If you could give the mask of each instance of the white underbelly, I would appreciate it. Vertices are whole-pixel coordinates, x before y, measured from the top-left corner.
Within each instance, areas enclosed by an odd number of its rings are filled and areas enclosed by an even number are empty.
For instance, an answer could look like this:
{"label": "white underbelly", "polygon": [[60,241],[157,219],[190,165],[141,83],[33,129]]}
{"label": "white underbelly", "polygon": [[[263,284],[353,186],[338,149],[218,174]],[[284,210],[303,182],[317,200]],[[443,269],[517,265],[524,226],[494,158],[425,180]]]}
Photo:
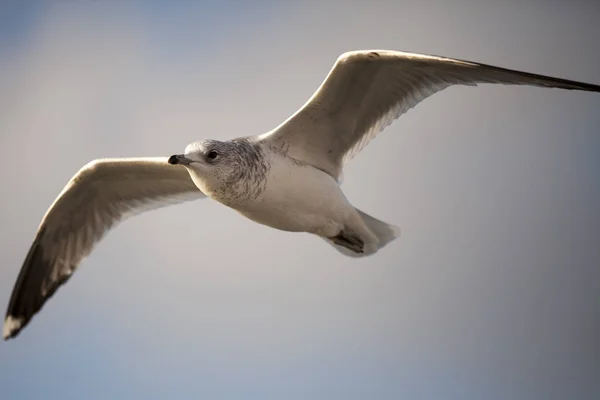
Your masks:
{"label": "white underbelly", "polygon": [[337,182],[329,175],[324,172],[310,166],[299,166],[283,159],[273,161],[265,191],[255,200],[236,210],[253,221],[278,229],[288,231],[317,233],[323,235],[335,235],[342,229],[349,213],[355,211],[347,200]]}

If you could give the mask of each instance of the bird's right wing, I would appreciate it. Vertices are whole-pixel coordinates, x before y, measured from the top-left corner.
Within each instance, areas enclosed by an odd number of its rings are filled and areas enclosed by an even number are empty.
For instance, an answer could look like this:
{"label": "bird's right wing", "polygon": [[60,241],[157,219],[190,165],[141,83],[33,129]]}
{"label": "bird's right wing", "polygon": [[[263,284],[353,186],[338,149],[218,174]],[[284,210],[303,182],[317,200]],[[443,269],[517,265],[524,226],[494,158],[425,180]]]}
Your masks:
{"label": "bird's right wing", "polygon": [[168,205],[201,198],[206,196],[196,187],[185,167],[167,164],[167,158],[127,158],[123,159],[100,159],[87,164],[71,179],[44,216],[16,281],[8,307],[3,330],[4,340],[16,336],[60,286],[66,282],[81,262],[108,231],[121,221],[133,215]]}

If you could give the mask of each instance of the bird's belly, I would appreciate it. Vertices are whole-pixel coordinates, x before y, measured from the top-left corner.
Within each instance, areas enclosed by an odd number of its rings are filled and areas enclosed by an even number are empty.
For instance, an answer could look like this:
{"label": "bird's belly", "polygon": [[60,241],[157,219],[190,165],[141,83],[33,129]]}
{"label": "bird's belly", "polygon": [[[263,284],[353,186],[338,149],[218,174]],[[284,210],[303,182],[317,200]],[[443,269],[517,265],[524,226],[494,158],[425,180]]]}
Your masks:
{"label": "bird's belly", "polygon": [[324,236],[334,236],[342,229],[348,214],[354,210],[346,198],[338,184],[333,178],[324,172],[308,166],[287,166],[272,168],[266,189],[257,199],[236,210],[244,216],[258,223],[282,230],[287,231],[315,233]]}
{"label": "bird's belly", "polygon": [[244,216],[256,222],[279,230],[295,232],[317,232],[324,223],[325,218],[321,215],[314,213],[310,214],[305,212],[300,209],[290,209],[287,207],[279,207],[278,204],[270,204],[270,205],[251,207],[241,210],[237,210]]}

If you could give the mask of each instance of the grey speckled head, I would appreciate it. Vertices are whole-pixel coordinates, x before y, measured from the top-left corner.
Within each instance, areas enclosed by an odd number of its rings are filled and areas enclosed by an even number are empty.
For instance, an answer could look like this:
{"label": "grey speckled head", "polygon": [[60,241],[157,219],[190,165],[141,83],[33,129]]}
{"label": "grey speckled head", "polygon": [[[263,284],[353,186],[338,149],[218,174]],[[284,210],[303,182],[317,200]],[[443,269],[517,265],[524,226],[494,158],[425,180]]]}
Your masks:
{"label": "grey speckled head", "polygon": [[241,200],[249,200],[254,199],[262,193],[266,185],[266,177],[270,168],[269,161],[266,159],[261,145],[244,138],[229,141],[205,140],[192,143],[186,147],[183,157],[191,162],[187,166],[198,173],[202,180],[202,184],[208,195],[226,204],[233,204]]}

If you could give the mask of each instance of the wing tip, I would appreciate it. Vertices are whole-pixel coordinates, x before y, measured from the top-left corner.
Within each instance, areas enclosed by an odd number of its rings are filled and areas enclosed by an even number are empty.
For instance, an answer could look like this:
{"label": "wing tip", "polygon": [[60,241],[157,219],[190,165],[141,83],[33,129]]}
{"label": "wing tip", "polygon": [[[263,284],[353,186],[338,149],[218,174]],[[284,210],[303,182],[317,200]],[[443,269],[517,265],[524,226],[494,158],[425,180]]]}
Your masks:
{"label": "wing tip", "polygon": [[578,86],[573,89],[576,90],[591,92],[596,92],[596,93],[600,92],[600,85],[593,84],[584,82],[577,82]]}
{"label": "wing tip", "polygon": [[5,341],[10,339],[16,336],[20,331],[23,325],[23,318],[18,318],[11,315],[7,315],[5,319],[2,332],[2,336]]}

